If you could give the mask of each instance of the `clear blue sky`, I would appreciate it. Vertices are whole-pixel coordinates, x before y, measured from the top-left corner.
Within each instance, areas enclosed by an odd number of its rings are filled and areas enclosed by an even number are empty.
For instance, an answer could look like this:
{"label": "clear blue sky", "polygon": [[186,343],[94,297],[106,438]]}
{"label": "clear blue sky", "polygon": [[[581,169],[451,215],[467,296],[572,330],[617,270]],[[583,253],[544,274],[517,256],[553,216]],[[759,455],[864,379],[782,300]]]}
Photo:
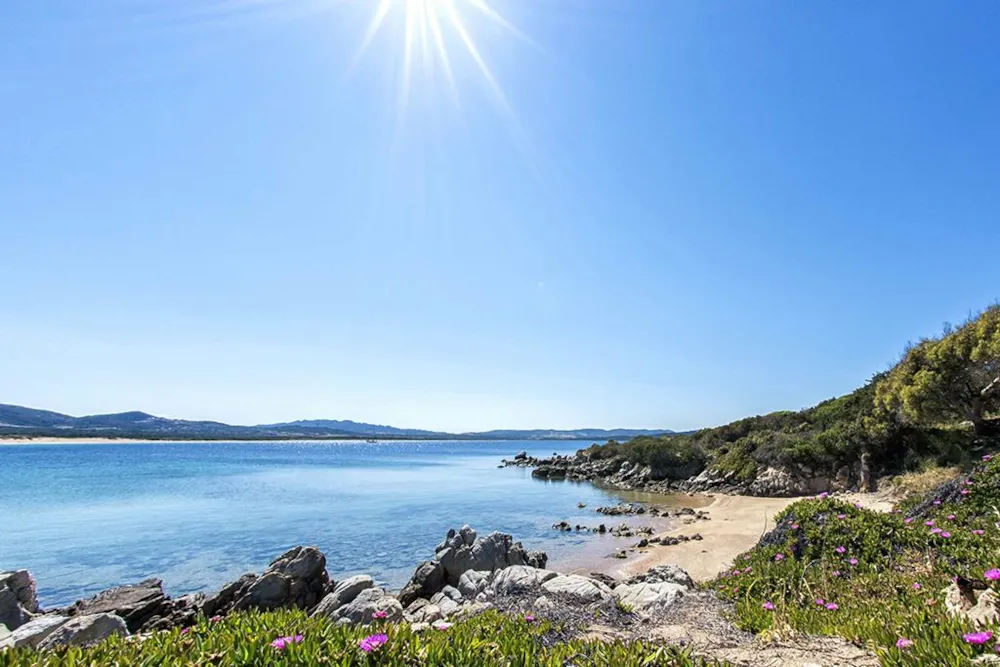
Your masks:
{"label": "clear blue sky", "polygon": [[994,0],[867,2],[779,0],[734,3],[669,0],[489,0],[520,36],[464,0],[454,0],[468,37],[491,74],[495,90],[440,5],[436,9],[455,88],[450,87],[432,33],[413,24],[409,95],[403,96],[406,0],[392,0],[381,28],[357,59],[378,0],[3,0],[0,17],[0,401],[81,414],[139,409],[168,416],[253,423],[300,418],[344,418],[452,431],[501,427],[700,427],[777,409],[800,408],[853,389],[896,358],[906,344],[1000,298],[1000,4]]}

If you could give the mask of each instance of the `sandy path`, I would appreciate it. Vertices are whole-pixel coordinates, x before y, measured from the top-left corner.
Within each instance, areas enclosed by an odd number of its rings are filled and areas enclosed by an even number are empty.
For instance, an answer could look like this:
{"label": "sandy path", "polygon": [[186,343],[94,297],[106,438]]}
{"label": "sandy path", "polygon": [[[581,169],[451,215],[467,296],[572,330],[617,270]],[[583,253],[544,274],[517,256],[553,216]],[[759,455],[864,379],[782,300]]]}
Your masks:
{"label": "sandy path", "polygon": [[736,496],[716,496],[714,502],[704,509],[710,513],[711,520],[688,524],[678,523],[676,528],[661,534],[670,535],[701,533],[702,541],[690,541],[671,546],[656,546],[634,558],[627,561],[615,572],[618,577],[625,578],[645,571],[654,566],[665,564],[675,564],[687,571],[696,581],[710,580],[730,566],[736,556],[754,546],[763,534],[774,526],[774,516],[799,498],[767,498]]}

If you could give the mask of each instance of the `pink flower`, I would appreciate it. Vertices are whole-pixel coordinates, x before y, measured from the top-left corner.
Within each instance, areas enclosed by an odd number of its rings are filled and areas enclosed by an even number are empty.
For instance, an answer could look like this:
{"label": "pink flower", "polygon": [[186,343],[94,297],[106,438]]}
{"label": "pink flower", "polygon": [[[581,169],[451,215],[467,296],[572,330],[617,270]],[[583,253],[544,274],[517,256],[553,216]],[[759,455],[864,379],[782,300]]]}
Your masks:
{"label": "pink flower", "polygon": [[964,484],[968,486],[972,486],[973,485],[973,481],[971,479],[965,481]]}
{"label": "pink flower", "polygon": [[962,496],[966,496],[970,493],[969,489],[963,489],[959,492]]}
{"label": "pink flower", "polygon": [[838,570],[832,572],[832,576],[836,577],[840,577],[841,576],[841,572]]}
{"label": "pink flower", "polygon": [[935,524],[934,520],[929,520],[924,522],[924,525],[930,527],[930,526],[934,526]]}
{"label": "pink flower", "polygon": [[743,570],[744,573],[748,573],[752,571],[752,567],[750,565]]}
{"label": "pink flower", "polygon": [[829,495],[827,492],[823,492],[819,494],[818,498],[822,500],[826,499]]}
{"label": "pink flower", "polygon": [[785,557],[783,554],[779,553],[775,555],[774,560],[777,561],[782,561]]}
{"label": "pink flower", "polygon": [[304,636],[300,634],[293,636],[280,637],[271,642],[271,646],[279,650],[282,650],[293,644],[303,642]]}
{"label": "pink flower", "polygon": [[835,547],[834,551],[839,554],[843,554],[846,552],[846,548],[842,546],[839,546]]}
{"label": "pink flower", "polygon": [[993,455],[992,455],[986,454],[988,455],[984,455],[982,458],[983,461],[990,461],[993,457]]}
{"label": "pink flower", "polygon": [[526,621],[530,623],[535,622],[536,618],[532,615],[527,613],[524,617],[525,621]]}
{"label": "pink flower", "polygon": [[439,621],[434,624],[434,628],[440,631],[448,630],[454,624],[443,621]]}
{"label": "pink flower", "polygon": [[814,603],[821,606],[825,604],[825,601],[821,598],[817,598]]}
{"label": "pink flower", "polygon": [[378,619],[383,619],[387,618],[388,615],[386,611],[382,610],[378,610],[373,614],[373,618]]}
{"label": "pink flower", "polygon": [[366,653],[370,653],[388,642],[388,636],[385,634],[373,634],[359,641],[359,648]]}
{"label": "pink flower", "polygon": [[899,638],[896,643],[896,647],[900,649],[905,649],[910,647],[914,645],[914,641],[909,639],[903,638]]}
{"label": "pink flower", "polygon": [[221,615],[217,615],[212,617],[211,616],[210,622],[215,623],[219,623],[222,619]]}
{"label": "pink flower", "polygon": [[951,521],[954,521],[955,519],[956,518],[954,514],[948,514],[946,518]]}
{"label": "pink flower", "polygon": [[186,627],[181,630],[181,634],[184,635],[190,632],[191,628],[190,627]]}
{"label": "pink flower", "polygon": [[913,582],[915,583],[911,587],[915,590],[920,590],[921,588],[921,584],[917,582]]}
{"label": "pink flower", "polygon": [[855,503],[854,505],[856,509],[862,509],[862,505],[859,503]]}
{"label": "pink flower", "polygon": [[776,607],[769,601],[765,601],[762,606],[763,609],[769,611],[773,611]]}
{"label": "pink flower", "polygon": [[842,520],[846,519],[846,514],[838,514],[837,517],[838,520]]}
{"label": "pink flower", "polygon": [[984,631],[964,634],[965,641],[970,644],[981,645],[990,641],[994,635],[989,631]]}
{"label": "pink flower", "polygon": [[848,562],[853,566],[853,565],[857,565],[859,561],[855,558],[851,558]]}
{"label": "pink flower", "polygon": [[904,519],[904,523],[908,524],[913,522],[914,519],[912,517],[908,517]]}
{"label": "pink flower", "polygon": [[837,604],[832,602],[830,602],[825,605],[826,610],[834,611],[839,608]]}
{"label": "pink flower", "polygon": [[941,500],[937,499],[936,498],[933,502],[934,505],[941,505]]}
{"label": "pink flower", "polygon": [[941,528],[936,527],[929,530],[930,534],[938,534],[942,532]]}
{"label": "pink flower", "polygon": [[797,530],[799,529],[799,525],[797,524],[792,524],[791,527],[792,530]]}
{"label": "pink flower", "polygon": [[1000,569],[995,568],[988,570],[983,574],[986,580],[992,581],[996,581],[1000,580]]}
{"label": "pink flower", "polygon": [[984,535],[985,531],[981,529],[973,529],[971,532],[976,535]]}
{"label": "pink flower", "polygon": [[949,538],[951,537],[951,533],[947,531],[942,531],[939,536],[942,538]]}

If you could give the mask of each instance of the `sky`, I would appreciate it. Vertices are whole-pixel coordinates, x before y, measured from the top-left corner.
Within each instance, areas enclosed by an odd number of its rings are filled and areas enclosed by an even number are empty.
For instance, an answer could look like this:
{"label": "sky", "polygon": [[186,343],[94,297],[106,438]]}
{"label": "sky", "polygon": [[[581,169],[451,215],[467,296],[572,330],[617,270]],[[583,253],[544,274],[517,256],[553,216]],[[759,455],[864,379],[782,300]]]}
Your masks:
{"label": "sky", "polygon": [[1000,298],[1000,3],[990,0],[696,2],[689,0],[355,0],[4,0],[0,8],[0,402],[81,414],[139,410],[170,417],[258,424],[304,418],[337,418],[430,429],[625,427],[691,429],[779,409],[798,409],[850,391],[897,359],[907,342],[937,333]]}

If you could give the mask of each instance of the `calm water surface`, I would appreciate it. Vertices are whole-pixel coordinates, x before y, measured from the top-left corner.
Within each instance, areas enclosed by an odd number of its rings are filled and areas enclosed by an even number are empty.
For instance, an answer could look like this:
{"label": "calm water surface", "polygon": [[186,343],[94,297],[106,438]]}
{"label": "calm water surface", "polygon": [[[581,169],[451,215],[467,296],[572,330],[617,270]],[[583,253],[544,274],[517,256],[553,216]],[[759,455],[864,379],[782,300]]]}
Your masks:
{"label": "calm water surface", "polygon": [[43,605],[63,605],[108,587],[157,576],[171,594],[215,589],[243,573],[262,569],[276,556],[296,544],[316,544],[326,553],[331,576],[365,572],[392,588],[402,587],[418,562],[428,558],[449,528],[468,523],[483,534],[495,530],[511,533],[530,549],[543,549],[550,554],[550,566],[575,562],[585,550],[614,548],[610,537],[554,532],[550,525],[559,520],[595,526],[602,518],[592,508],[620,500],[616,495],[584,483],[536,481],[525,468],[496,468],[500,458],[525,450],[536,456],[568,452],[590,443],[540,442],[421,442],[125,443],[120,444],[0,446],[0,514],[5,522],[0,543],[0,569],[28,568],[36,574]]}

